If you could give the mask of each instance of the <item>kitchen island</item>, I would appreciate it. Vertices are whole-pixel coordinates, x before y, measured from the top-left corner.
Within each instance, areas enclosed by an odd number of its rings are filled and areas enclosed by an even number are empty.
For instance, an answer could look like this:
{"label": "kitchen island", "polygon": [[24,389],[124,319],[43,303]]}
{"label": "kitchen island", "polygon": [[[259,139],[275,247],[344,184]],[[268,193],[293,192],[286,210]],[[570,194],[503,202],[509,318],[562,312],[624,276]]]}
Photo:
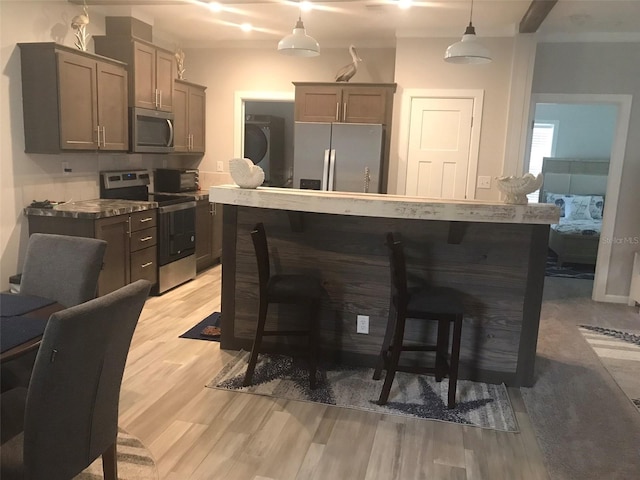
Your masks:
{"label": "kitchen island", "polygon": [[[554,205],[539,204],[521,205],[472,201],[449,201],[406,196],[268,188],[247,189],[226,185],[210,187],[209,201],[224,204],[221,347],[227,349],[249,349],[254,335],[258,303],[257,269],[250,233],[256,222],[264,222],[270,246],[272,270],[316,275],[322,281],[327,293],[321,309],[321,352],[326,359],[352,364],[373,365],[381,345],[389,311],[390,277],[385,235],[390,231],[400,234],[405,246],[409,283],[420,281],[455,288],[464,293],[466,314],[463,328],[459,378],[527,387],[533,383],[538,327],[546,261],[549,224],[558,223],[559,211]],[[291,307],[272,306],[268,318],[286,328],[300,319]],[[429,322],[418,325],[408,322],[407,338],[431,337],[434,333]],[[369,334],[356,333],[356,315],[369,316]]]}

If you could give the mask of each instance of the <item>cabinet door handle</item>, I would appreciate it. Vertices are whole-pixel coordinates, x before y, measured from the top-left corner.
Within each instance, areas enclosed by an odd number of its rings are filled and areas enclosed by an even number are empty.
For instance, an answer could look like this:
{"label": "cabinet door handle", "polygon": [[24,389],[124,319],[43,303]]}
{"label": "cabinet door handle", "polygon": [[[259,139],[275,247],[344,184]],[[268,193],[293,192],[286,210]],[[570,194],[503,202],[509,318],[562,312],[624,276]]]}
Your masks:
{"label": "cabinet door handle", "polygon": [[139,222],[141,223],[145,223],[150,221],[153,220],[153,217],[145,217],[147,218],[140,219]]}
{"label": "cabinet door handle", "polygon": [[347,118],[347,105],[346,101],[343,105],[343,116],[342,121],[345,122],[346,122]]}
{"label": "cabinet door handle", "polygon": [[162,90],[159,90],[159,103],[158,108],[162,109]]}
{"label": "cabinet door handle", "polygon": [[159,93],[158,89],[155,89],[154,106],[154,107],[158,108],[159,106],[158,97],[158,93]]}
{"label": "cabinet door handle", "polygon": [[336,110],[335,117],[336,121],[339,121],[339,110],[340,104],[338,101],[336,104]]}
{"label": "cabinet door handle", "polygon": [[97,144],[98,148],[100,147],[101,131],[101,130],[100,126],[97,126]]}
{"label": "cabinet door handle", "polygon": [[143,264],[142,263],[141,268],[145,268],[150,266],[153,265],[153,262],[148,262]]}
{"label": "cabinet door handle", "polygon": [[102,129],[103,134],[102,135],[102,146],[106,148],[106,127],[103,126]]}
{"label": "cabinet door handle", "polygon": [[148,236],[146,237],[140,238],[139,242],[145,242],[150,240],[153,239],[153,236]]}
{"label": "cabinet door handle", "polygon": [[132,232],[131,223],[131,218],[130,216],[127,220],[127,234],[131,239],[131,230]]}

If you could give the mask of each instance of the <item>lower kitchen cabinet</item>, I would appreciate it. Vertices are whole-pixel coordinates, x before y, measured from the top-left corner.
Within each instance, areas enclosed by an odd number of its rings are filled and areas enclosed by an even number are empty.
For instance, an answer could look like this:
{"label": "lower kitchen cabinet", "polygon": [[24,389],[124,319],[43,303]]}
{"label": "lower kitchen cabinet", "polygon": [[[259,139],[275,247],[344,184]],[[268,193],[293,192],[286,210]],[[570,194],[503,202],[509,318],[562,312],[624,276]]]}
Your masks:
{"label": "lower kitchen cabinet", "polygon": [[196,211],[196,267],[197,271],[203,270],[213,265],[220,260],[222,248],[222,209],[216,204],[212,204],[207,199],[197,200]]}
{"label": "lower kitchen cabinet", "polygon": [[130,260],[129,264],[130,270],[130,283],[142,279],[147,280],[154,285],[158,283],[157,240],[157,210],[149,210],[145,211],[132,213],[130,216]]}
{"label": "lower kitchen cabinet", "polygon": [[[103,261],[103,267],[99,277],[98,288],[98,294],[100,296],[113,291],[131,282],[129,265],[130,253],[129,230],[129,215],[120,215],[118,216],[99,219],[95,221],[95,238],[101,239],[107,241],[107,247]],[[30,224],[30,234],[34,233],[31,229],[31,221]],[[63,232],[71,236],[72,233]],[[44,233],[55,233],[53,232],[41,232]]]}
{"label": "lower kitchen cabinet", "polygon": [[107,241],[107,246],[98,283],[98,295],[102,296],[138,279],[146,279],[156,286],[158,273],[157,256],[157,210],[153,209],[134,213],[96,219],[32,215],[28,215],[29,233],[48,233],[96,238]]}

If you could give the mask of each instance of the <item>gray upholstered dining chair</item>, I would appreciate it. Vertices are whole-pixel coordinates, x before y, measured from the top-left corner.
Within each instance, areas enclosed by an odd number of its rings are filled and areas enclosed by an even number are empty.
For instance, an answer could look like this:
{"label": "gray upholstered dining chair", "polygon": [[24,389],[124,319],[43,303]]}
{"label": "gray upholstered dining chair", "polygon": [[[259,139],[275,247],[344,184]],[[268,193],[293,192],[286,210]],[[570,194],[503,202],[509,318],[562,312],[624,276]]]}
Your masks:
{"label": "gray upholstered dining chair", "polygon": [[39,349],[28,389],[18,388],[6,392],[0,397],[1,415],[0,477],[4,480],[20,479],[41,480],[70,480],[102,455],[105,480],[117,480],[116,444],[118,425],[118,408],[121,382],[132,336],[151,286],[146,280],[139,280],[104,296],[53,314],[49,320]]}
{"label": "gray upholstered dining chair", "polygon": [[[107,244],[104,240],[63,235],[35,233],[30,236],[27,247],[20,285],[20,293],[48,298],[66,307],[70,307],[94,299],[97,293],[98,279],[102,266]],[[35,358],[35,351],[2,365],[0,375],[0,392],[16,387],[28,385]]]}
{"label": "gray upholstered dining chair", "polygon": [[48,298],[68,307],[82,303],[96,296],[99,275],[101,270],[107,243],[102,240],[90,238],[51,234],[34,233],[29,237],[20,286],[20,293]]}

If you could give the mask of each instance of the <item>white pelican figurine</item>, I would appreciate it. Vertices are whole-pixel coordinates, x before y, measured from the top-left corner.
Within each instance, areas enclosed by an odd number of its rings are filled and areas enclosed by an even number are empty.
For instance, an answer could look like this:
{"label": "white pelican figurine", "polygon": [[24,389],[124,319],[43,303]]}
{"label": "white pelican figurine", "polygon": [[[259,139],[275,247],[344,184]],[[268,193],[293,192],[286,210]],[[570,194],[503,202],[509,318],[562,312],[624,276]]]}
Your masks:
{"label": "white pelican figurine", "polygon": [[349,52],[352,58],[352,63],[346,65],[339,70],[336,75],[335,80],[337,82],[347,82],[354,76],[357,71],[358,63],[362,61],[357,54],[356,49],[354,45],[350,45]]}

